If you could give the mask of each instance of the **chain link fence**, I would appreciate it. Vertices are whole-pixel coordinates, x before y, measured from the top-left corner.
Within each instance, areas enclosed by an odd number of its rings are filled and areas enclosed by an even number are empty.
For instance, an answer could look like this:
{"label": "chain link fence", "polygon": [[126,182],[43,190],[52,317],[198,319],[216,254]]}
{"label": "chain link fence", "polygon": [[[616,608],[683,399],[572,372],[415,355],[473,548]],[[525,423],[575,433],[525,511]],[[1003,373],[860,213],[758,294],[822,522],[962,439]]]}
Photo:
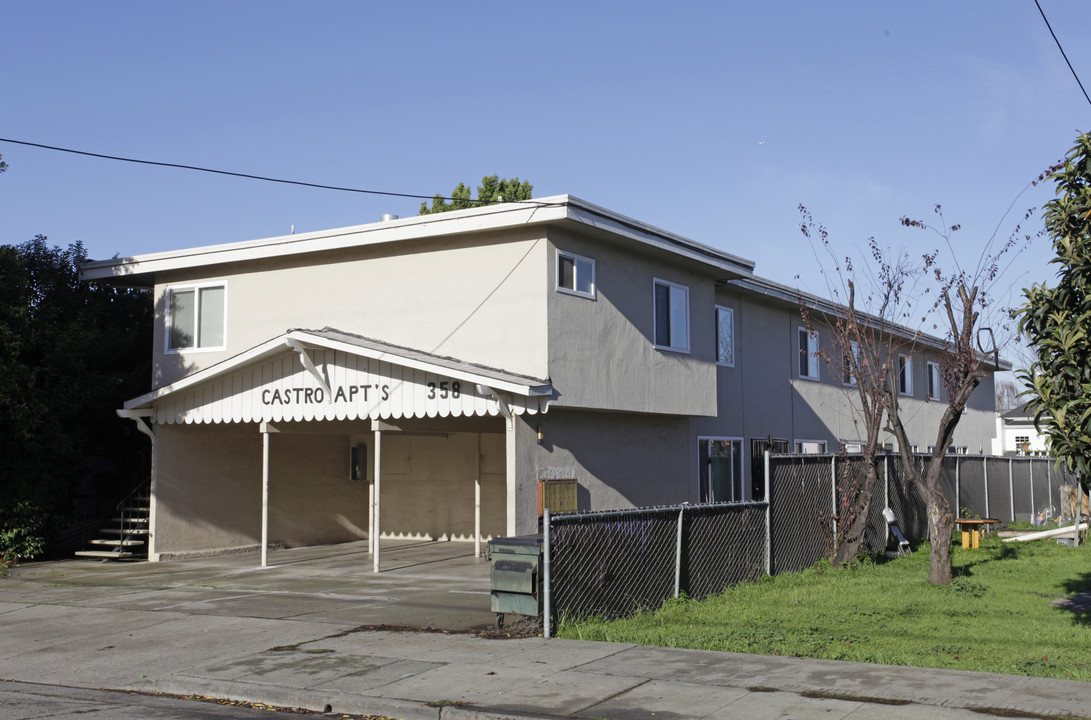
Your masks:
{"label": "chain link fence", "polygon": [[766,503],[737,503],[653,508],[600,513],[575,513],[552,516],[549,524],[550,594],[554,615],[578,618],[597,616],[612,618],[659,607],[665,599],[683,594],[700,599],[720,592],[731,584],[758,578],[767,571],[766,530]]}
{"label": "chain link fence", "polygon": [[[805,569],[827,555],[833,541],[837,509],[845,494],[861,490],[852,480],[861,460],[859,456],[819,455],[778,455],[769,457],[767,502],[702,504],[552,515],[548,523],[549,569],[547,587],[551,617],[585,618],[595,616],[613,618],[659,607],[666,599],[683,595],[700,599],[767,573],[777,574]],[[945,457],[940,482],[951,506],[958,514],[997,518],[1003,522],[1055,520],[1061,513],[1061,486],[1078,484],[1074,475],[1054,466],[1052,458],[1002,458],[955,455]],[[899,456],[889,455],[879,459],[863,552],[882,551],[888,547],[889,531],[882,510],[890,507],[911,543],[928,538],[926,506],[904,472]],[[929,457],[920,455],[914,460],[922,471]]]}

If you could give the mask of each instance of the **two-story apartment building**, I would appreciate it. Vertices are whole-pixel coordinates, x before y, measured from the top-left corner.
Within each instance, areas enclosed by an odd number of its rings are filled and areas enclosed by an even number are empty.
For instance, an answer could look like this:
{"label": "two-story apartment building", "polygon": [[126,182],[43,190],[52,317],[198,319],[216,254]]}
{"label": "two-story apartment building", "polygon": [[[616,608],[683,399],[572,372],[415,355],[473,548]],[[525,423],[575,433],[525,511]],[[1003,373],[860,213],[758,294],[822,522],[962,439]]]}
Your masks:
{"label": "two-story apartment building", "polygon": [[[759,458],[764,447],[799,452],[836,451],[840,443],[859,441],[844,380],[818,362],[817,337],[802,326],[799,291],[757,277],[752,262],[653,227],[568,195],[514,203],[310,233],[87,263],[81,273],[89,280],[153,288],[156,311],[153,391],[127,403],[121,414],[133,418],[154,443],[150,558],[221,552],[280,543],[293,546],[385,537],[466,540],[536,530],[542,481],[575,480],[578,509],[608,509],[669,503],[750,499],[761,489]],[[942,342],[918,337],[902,362],[902,387],[909,431],[925,451],[945,406],[937,372]],[[994,434],[991,377],[973,395],[954,442],[978,452]]]}

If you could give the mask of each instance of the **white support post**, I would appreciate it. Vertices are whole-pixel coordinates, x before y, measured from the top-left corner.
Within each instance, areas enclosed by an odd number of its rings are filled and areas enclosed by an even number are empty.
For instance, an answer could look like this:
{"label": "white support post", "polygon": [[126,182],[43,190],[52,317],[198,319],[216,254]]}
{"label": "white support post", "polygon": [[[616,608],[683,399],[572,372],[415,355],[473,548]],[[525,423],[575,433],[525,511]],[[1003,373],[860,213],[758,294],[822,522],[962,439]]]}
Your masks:
{"label": "white support post", "polygon": [[1031,522],[1034,523],[1037,517],[1034,493],[1034,475],[1033,470],[1035,462],[1031,460],[1028,464],[1029,474],[1030,497],[1031,517]]}
{"label": "white support post", "polygon": [[516,426],[514,420],[509,418],[506,424],[505,443],[506,491],[506,532],[508,536],[517,536],[517,480],[516,473],[517,469],[516,458],[517,451],[516,434]]}
{"label": "white support post", "polygon": [[374,476],[373,516],[371,525],[374,531],[373,548],[373,572],[380,573],[380,553],[381,515],[380,509],[381,487],[381,430],[377,422],[374,427],[374,447],[373,458],[374,468],[373,472]]}
{"label": "white support post", "polygon": [[475,527],[474,531],[475,547],[475,557],[481,557],[481,543],[482,539],[481,534],[481,470],[482,466],[481,433],[477,434],[477,447],[474,496],[474,519]]}
{"label": "white support post", "polygon": [[260,558],[261,567],[268,567],[269,527],[269,501],[270,479],[270,435],[278,431],[273,425],[267,422],[261,422],[260,429],[262,434],[263,446],[262,475],[261,539]]}
{"label": "white support post", "polygon": [[956,455],[955,482],[955,517],[957,518],[961,516],[960,487],[960,478],[961,458]]}
{"label": "white support post", "polygon": [[[884,509],[890,509],[889,499],[890,485],[889,456],[884,455],[883,462],[884,481],[883,485],[884,491]],[[889,545],[890,533],[890,528],[889,523],[884,523],[884,549]]]}

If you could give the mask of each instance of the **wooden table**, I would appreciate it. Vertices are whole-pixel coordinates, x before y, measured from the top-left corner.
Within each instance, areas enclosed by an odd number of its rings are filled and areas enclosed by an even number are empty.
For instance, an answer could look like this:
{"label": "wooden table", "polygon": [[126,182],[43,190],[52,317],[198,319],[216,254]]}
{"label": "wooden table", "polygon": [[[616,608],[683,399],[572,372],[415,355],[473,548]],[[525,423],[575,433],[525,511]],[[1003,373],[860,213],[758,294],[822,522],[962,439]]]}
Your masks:
{"label": "wooden table", "polygon": [[1000,523],[999,519],[984,518],[956,518],[955,522],[958,524],[962,534],[962,547],[965,549],[972,548],[976,549],[979,548],[980,542],[981,526]]}

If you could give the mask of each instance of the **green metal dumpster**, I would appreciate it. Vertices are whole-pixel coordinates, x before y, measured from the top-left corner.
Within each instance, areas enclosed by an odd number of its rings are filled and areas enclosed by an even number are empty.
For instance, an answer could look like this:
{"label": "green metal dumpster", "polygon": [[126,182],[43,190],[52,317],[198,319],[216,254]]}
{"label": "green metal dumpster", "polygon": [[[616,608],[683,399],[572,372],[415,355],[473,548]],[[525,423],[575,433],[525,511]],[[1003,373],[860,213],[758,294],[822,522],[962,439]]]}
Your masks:
{"label": "green metal dumpster", "polygon": [[491,609],[496,615],[496,629],[503,627],[506,613],[533,616],[540,614],[540,574],[542,546],[542,539],[540,535],[494,538],[488,544],[491,566]]}

